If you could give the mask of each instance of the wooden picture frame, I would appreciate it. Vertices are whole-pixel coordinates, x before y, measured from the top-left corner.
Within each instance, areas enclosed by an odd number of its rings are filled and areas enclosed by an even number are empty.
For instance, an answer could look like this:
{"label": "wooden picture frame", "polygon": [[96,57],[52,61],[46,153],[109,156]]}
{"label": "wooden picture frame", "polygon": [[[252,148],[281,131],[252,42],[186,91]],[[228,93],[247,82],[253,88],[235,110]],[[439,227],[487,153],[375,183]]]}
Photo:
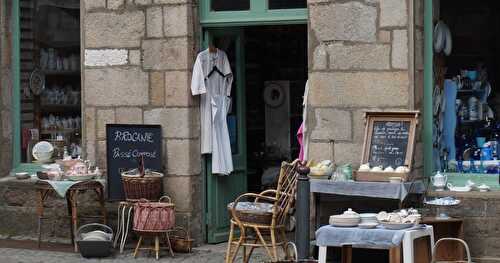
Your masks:
{"label": "wooden picture frame", "polygon": [[[401,165],[408,167],[411,173],[415,144],[416,132],[418,121],[419,111],[391,111],[389,112],[365,112],[365,131],[361,164],[369,163],[371,159],[371,153],[374,124],[377,122],[409,122],[408,133],[408,141],[404,160]],[[365,171],[367,172],[356,171],[355,178],[358,181],[388,181],[390,177],[401,177],[402,181],[406,181],[409,180],[409,173],[379,172]],[[374,166],[371,162],[370,166]]]}

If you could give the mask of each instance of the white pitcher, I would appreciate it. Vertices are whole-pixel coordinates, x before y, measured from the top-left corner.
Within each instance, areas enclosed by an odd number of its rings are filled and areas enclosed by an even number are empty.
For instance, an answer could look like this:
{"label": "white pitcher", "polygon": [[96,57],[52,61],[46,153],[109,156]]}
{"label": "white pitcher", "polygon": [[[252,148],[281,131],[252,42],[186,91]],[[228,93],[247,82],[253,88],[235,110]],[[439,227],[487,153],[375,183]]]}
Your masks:
{"label": "white pitcher", "polygon": [[438,171],[435,176],[431,177],[431,181],[433,185],[436,189],[436,191],[443,191],[445,186],[446,186],[447,180],[447,175],[442,173]]}

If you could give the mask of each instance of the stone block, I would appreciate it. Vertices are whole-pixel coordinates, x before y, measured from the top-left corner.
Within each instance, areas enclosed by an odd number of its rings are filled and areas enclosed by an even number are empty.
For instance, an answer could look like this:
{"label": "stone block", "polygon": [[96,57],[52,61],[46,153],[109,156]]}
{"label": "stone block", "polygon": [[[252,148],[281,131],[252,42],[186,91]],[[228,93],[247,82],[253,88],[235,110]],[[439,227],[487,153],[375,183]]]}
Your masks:
{"label": "stone block", "polygon": [[85,131],[85,138],[88,140],[95,140],[96,138],[96,112],[95,108],[91,107],[85,107],[84,110],[85,117],[84,121]]}
{"label": "stone block", "polygon": [[107,8],[110,9],[114,10],[119,9],[124,7],[125,3],[125,1],[123,0],[107,0]]}
{"label": "stone block", "polygon": [[152,6],[154,7],[147,8],[146,11],[146,16],[147,36],[150,37],[162,37],[163,35],[163,14],[162,7],[160,6]]}
{"label": "stone block", "polygon": [[311,133],[311,139],[316,140],[351,140],[352,131],[351,114],[349,111],[335,109],[329,108],[316,108],[315,111],[315,125]]}
{"label": "stone block", "polygon": [[99,50],[85,49],[84,65],[90,67],[101,66],[107,66],[126,65],[128,60],[128,51],[125,49],[97,49]]}
{"label": "stone block", "polygon": [[85,145],[84,153],[84,157],[94,163],[96,163],[97,158],[96,157],[96,145],[94,140],[88,140]]}
{"label": "stone block", "polygon": [[196,175],[200,174],[201,170],[200,149],[200,144],[199,140],[176,140],[169,139],[167,142],[167,173],[170,175]]}
{"label": "stone block", "polygon": [[96,160],[97,166],[101,168],[102,169],[106,169],[107,165],[106,154],[106,141],[98,141],[97,144],[97,153]]}
{"label": "stone block", "polygon": [[143,68],[147,70],[188,70],[190,66],[190,62],[188,40],[187,38],[173,38],[169,39],[158,39],[144,40],[142,44],[143,64]]}
{"label": "stone block", "polygon": [[190,90],[190,72],[186,71],[166,71],[165,74],[165,105],[170,106],[188,106],[193,105],[193,97]]}
{"label": "stone block", "polygon": [[418,168],[419,167],[423,167],[424,151],[424,147],[423,143],[419,142],[415,143],[414,155],[413,166],[414,167]]}
{"label": "stone block", "polygon": [[85,91],[85,102],[87,105],[104,106],[118,106],[122,105],[129,106],[145,105],[148,104],[148,74],[142,71],[137,67],[130,67],[114,68],[85,69],[85,78],[84,83]]}
{"label": "stone block", "polygon": [[151,90],[150,100],[152,105],[157,106],[161,106],[165,105],[165,81],[164,76],[165,76],[164,72],[150,72]]}
{"label": "stone block", "polygon": [[415,59],[415,66],[416,70],[423,70],[424,68],[424,42],[423,31],[421,30],[416,29],[415,32]]}
{"label": "stone block", "polygon": [[328,49],[330,61],[330,68],[333,69],[345,70],[350,69],[390,69],[390,45],[370,44],[357,44],[353,45],[340,43],[336,43],[328,46]]}
{"label": "stone block", "polygon": [[334,160],[335,164],[339,165],[346,164],[352,164],[353,169],[357,169],[361,163],[362,153],[362,144],[357,143],[353,143],[335,142],[334,145]]}
{"label": "stone block", "polygon": [[407,72],[356,72],[352,73],[342,72],[336,72],[328,73],[318,72],[310,74],[309,79],[309,102],[314,106],[322,106],[349,107],[353,106],[360,107],[380,107],[384,106],[397,107],[406,107],[408,103],[408,93],[409,81]]}
{"label": "stone block", "polygon": [[172,200],[176,205],[176,212],[190,212],[192,209],[192,201],[193,203],[192,196],[193,190],[191,176],[167,176],[164,180],[164,194],[170,196]]}
{"label": "stone block", "polygon": [[138,5],[148,5],[152,4],[152,0],[135,0],[135,4]]}
{"label": "stone block", "polygon": [[129,49],[128,60],[130,65],[141,65],[141,54],[140,50],[136,49],[131,49],[130,51]]}
{"label": "stone block", "polygon": [[379,30],[378,37],[378,41],[382,43],[391,43],[391,31],[387,30]]}
{"label": "stone block", "polygon": [[104,8],[105,8],[106,4],[106,0],[84,0],[84,5],[86,10],[88,11],[93,9]]}
{"label": "stone block", "polygon": [[116,108],[116,123],[125,124],[142,124],[143,120],[143,113],[141,108],[133,107],[119,107],[121,108]]}
{"label": "stone block", "polygon": [[116,112],[112,109],[101,109],[97,110],[97,138],[100,139],[105,139],[106,135],[106,124],[112,124],[116,122],[115,113]]}
{"label": "stone block", "polygon": [[325,45],[321,44],[315,48],[313,56],[313,69],[318,70],[323,70],[328,68],[328,53],[326,48]]}
{"label": "stone block", "polygon": [[138,47],[140,46],[140,39],[145,36],[145,19],[143,11],[127,11],[129,12],[117,13],[87,13],[84,18],[85,38],[85,48],[102,48],[100,47],[113,48]]}
{"label": "stone block", "polygon": [[191,27],[192,22],[190,5],[177,5],[173,6],[165,6],[163,10],[164,16],[163,20],[165,25],[163,27],[165,36],[169,37],[178,36],[185,36],[192,35],[192,25]]}
{"label": "stone block", "polygon": [[393,30],[392,51],[392,67],[398,69],[408,69],[408,41],[407,30]]}
{"label": "stone block", "polygon": [[399,26],[403,26],[407,25],[407,9],[406,0],[384,0],[380,2],[380,26],[382,27]]}
{"label": "stone block", "polygon": [[144,112],[144,124],[158,124],[162,125],[163,132],[163,136],[167,138],[195,138],[199,136],[200,129],[199,120],[199,108],[156,108]]}
{"label": "stone block", "polygon": [[7,110],[4,110],[0,112],[1,113],[2,129],[2,134],[4,138],[11,138],[12,134],[12,124],[11,111]]}
{"label": "stone block", "polygon": [[332,160],[334,159],[333,146],[333,142],[310,142],[308,148],[308,152],[307,159],[310,160],[320,161],[321,160]]}
{"label": "stone block", "polygon": [[323,41],[335,40],[369,42],[376,42],[376,31],[377,9],[376,7],[353,1],[344,3],[333,3],[326,5],[313,5],[309,6],[310,27],[315,33],[318,40]]}
{"label": "stone block", "polygon": [[155,4],[181,4],[190,3],[193,1],[191,0],[153,0]]}

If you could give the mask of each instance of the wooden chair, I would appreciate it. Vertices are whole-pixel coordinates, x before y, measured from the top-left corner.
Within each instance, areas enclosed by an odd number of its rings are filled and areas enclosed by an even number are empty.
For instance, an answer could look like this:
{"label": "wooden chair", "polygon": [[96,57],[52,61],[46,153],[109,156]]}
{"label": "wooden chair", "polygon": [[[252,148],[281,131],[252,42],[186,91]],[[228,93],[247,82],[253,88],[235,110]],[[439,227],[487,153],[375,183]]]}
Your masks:
{"label": "wooden chair", "polygon": [[[264,191],[259,194],[251,193],[242,194],[232,203],[228,205],[231,219],[230,231],[225,262],[230,263],[234,262],[240,247],[243,247],[243,262],[248,262],[254,249],[258,247],[263,247],[273,262],[278,261],[278,256],[277,247],[280,246],[286,255],[286,249],[287,239],[285,233],[285,224],[288,213],[294,205],[296,195],[299,161],[297,160],[291,163],[282,162],[280,173],[278,180],[277,188]],[[266,208],[269,210],[263,211],[264,210],[241,209],[243,204],[249,207]],[[235,227],[238,227],[240,231],[239,237],[235,237]],[[244,202],[245,199],[253,199],[253,202]],[[247,247],[250,249],[247,255]],[[250,236],[251,231],[254,235]]]}

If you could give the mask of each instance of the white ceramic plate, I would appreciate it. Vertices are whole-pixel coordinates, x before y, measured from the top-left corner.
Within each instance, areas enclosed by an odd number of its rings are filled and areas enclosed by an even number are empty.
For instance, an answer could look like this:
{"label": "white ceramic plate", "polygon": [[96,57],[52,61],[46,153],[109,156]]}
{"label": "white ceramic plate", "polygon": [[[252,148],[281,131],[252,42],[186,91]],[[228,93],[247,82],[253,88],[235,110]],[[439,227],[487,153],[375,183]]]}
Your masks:
{"label": "white ceramic plate", "polygon": [[415,225],[413,224],[415,223],[393,223],[384,222],[380,223],[382,224],[384,228],[394,230],[399,230],[409,228]]}
{"label": "white ceramic plate", "polygon": [[91,174],[89,175],[80,175],[66,176],[67,179],[71,181],[85,181],[93,179],[95,176],[95,174]]}
{"label": "white ceramic plate", "polygon": [[333,221],[331,225],[339,227],[354,227],[358,226],[358,223],[350,222],[337,222]]}
{"label": "white ceramic plate", "polygon": [[358,225],[359,228],[364,229],[372,229],[377,227],[378,225],[378,223],[362,223]]}

